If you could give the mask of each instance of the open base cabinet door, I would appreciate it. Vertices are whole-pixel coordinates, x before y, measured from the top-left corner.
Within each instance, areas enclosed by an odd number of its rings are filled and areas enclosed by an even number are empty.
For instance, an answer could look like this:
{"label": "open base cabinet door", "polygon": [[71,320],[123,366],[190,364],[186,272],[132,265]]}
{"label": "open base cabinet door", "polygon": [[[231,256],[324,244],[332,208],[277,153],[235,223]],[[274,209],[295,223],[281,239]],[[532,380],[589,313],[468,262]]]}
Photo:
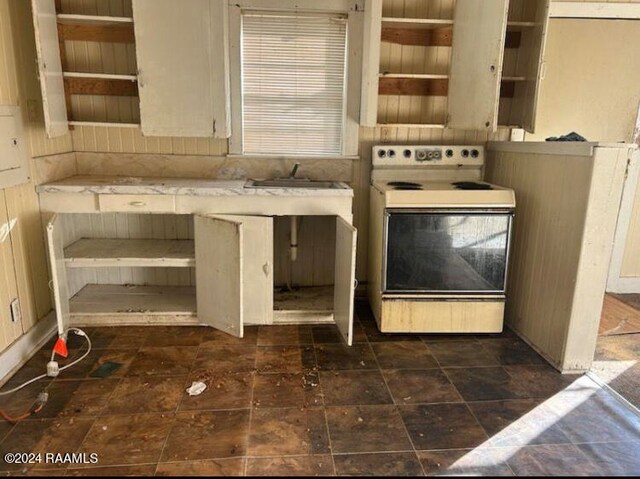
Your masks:
{"label": "open base cabinet door", "polygon": [[48,250],[52,280],[52,284],[57,322],[58,331],[58,335],[62,336],[70,325],[69,293],[67,283],[66,267],[64,259],[64,242],[60,216],[55,213],[47,225],[47,230]]}
{"label": "open base cabinet door", "polygon": [[273,278],[272,274],[273,252],[273,220],[269,217],[217,215],[194,215],[195,238],[197,314],[200,322],[221,330],[239,338],[243,338],[243,327],[245,323],[258,324],[267,324],[272,322],[273,308]]}
{"label": "open base cabinet door", "polygon": [[335,268],[334,301],[334,317],[337,326],[346,343],[351,347],[353,339],[353,319],[354,303],[355,281],[355,268],[356,252],[357,230],[350,224],[338,216],[336,219],[336,245]]}

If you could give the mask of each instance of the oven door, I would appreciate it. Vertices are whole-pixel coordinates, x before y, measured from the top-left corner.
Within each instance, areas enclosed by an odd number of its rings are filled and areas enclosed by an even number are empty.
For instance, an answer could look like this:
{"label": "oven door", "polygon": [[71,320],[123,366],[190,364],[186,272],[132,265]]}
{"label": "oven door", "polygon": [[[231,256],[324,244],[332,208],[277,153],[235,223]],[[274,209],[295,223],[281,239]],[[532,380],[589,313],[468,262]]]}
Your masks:
{"label": "oven door", "polygon": [[513,210],[497,209],[455,209],[447,210],[425,209],[387,209],[385,213],[384,243],[385,253],[383,264],[383,292],[396,294],[409,293],[460,295],[479,294],[504,294],[505,290]]}

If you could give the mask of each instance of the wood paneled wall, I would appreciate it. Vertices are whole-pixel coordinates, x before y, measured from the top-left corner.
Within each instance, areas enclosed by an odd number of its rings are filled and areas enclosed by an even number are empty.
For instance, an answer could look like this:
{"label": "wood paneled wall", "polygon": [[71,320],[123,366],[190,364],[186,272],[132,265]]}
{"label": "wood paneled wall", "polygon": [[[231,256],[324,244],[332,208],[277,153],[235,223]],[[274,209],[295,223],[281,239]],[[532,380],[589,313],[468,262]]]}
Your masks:
{"label": "wood paneled wall", "polygon": [[640,180],[636,189],[635,200],[631,215],[631,219],[627,235],[622,265],[621,274],[624,277],[631,277],[636,278],[640,277]]}
{"label": "wood paneled wall", "polygon": [[570,154],[560,155],[533,153],[526,150],[526,143],[522,151],[488,151],[486,177],[488,181],[514,188],[516,195],[516,212],[508,283],[506,317],[507,323],[559,369],[565,371],[587,370],[592,362],[600,317],[628,153],[626,148],[597,148],[592,156]]}
{"label": "wood paneled wall", "polygon": [[[0,228],[11,229],[8,235],[0,234],[0,351],[29,329],[52,308],[48,285],[49,277],[38,200],[32,181],[22,185],[0,190]],[[41,98],[36,74],[35,49],[30,6],[30,2],[22,0],[0,0],[0,105],[21,105],[26,137],[32,157],[72,151],[72,143],[70,135],[53,140],[47,139],[44,129]],[[15,298],[19,298],[22,311],[22,323],[11,323],[10,302]],[[31,172],[34,172],[34,160],[31,160]]]}

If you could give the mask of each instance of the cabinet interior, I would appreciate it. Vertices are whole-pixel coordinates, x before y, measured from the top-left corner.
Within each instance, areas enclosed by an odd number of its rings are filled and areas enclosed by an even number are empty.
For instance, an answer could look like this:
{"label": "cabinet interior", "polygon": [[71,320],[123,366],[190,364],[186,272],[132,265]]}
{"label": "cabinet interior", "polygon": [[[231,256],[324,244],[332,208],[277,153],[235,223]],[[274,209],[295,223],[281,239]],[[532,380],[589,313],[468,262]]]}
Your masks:
{"label": "cabinet interior", "polygon": [[[97,321],[107,316],[120,315],[129,316],[132,323],[137,317],[146,316],[149,322],[161,322],[172,315],[186,321],[196,316],[196,284],[194,246],[194,222],[193,215],[100,213],[96,214],[60,214],[60,230],[63,234],[64,258],[67,274],[71,315],[75,322]],[[291,216],[274,217],[273,258],[273,288],[274,322],[333,321],[334,296],[335,216],[312,216],[298,217],[298,250],[296,262],[290,260]]]}
{"label": "cabinet interior", "polygon": [[102,2],[84,2],[76,0],[64,0],[56,3],[59,43],[62,67],[64,74],[64,85],[67,114],[70,124],[100,123],[137,126],[140,122],[140,108],[136,75],[137,71],[132,6],[131,0],[114,0]]}
{"label": "cabinet interior", "polygon": [[[447,123],[449,83],[451,64],[455,0],[426,1],[406,0],[383,0],[377,121],[379,125],[417,127],[444,127]],[[504,44],[504,62],[501,80],[498,121],[499,126],[522,126],[530,112],[526,98],[531,95],[530,89],[535,87],[535,74],[538,61],[542,25],[540,17],[546,7],[546,1],[510,0]]]}

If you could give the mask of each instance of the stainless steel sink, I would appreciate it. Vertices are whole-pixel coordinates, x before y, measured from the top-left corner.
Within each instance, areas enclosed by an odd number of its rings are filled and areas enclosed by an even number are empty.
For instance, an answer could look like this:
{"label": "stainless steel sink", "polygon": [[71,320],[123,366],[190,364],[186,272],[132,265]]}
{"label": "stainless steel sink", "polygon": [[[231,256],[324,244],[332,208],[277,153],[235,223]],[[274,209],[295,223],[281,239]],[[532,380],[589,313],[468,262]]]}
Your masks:
{"label": "stainless steel sink", "polygon": [[251,188],[306,188],[329,189],[344,189],[344,186],[338,182],[328,181],[320,181],[298,178],[282,178],[278,179],[254,180],[252,179],[248,180],[244,187]]}

